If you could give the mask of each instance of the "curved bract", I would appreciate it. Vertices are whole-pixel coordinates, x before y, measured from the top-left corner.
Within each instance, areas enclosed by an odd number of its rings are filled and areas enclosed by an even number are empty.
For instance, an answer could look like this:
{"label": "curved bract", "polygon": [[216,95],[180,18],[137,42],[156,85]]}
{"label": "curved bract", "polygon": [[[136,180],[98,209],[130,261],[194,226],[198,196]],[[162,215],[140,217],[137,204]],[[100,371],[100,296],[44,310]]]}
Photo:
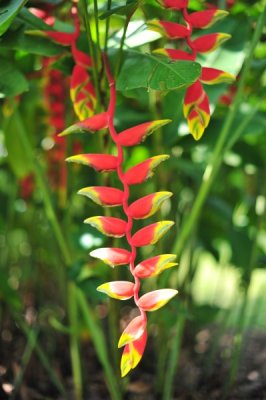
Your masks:
{"label": "curved bract", "polygon": [[91,186],[81,189],[78,193],[85,196],[102,207],[121,207],[124,215],[120,218],[108,216],[93,216],[83,221],[99,230],[102,234],[119,238],[125,236],[129,249],[118,248],[100,248],[92,251],[90,255],[113,267],[124,265],[129,265],[129,270],[131,274],[131,281],[112,281],[101,284],[97,289],[110,297],[120,300],[126,300],[132,298],[140,313],[126,327],[119,340],[118,347],[124,347],[121,362],[121,375],[125,376],[131,369],[135,368],[141,359],[146,346],[147,334],[147,311],[154,311],[165,305],[171,298],[177,294],[177,290],[169,289],[163,289],[147,293],[139,297],[141,283],[140,279],[158,275],[166,269],[176,265],[174,255],[160,255],[142,262],[136,267],[135,262],[138,248],[149,245],[153,245],[165,235],[174,223],[170,221],[160,221],[147,225],[133,233],[134,220],[147,218],[153,215],[173,193],[164,191],[149,194],[129,204],[130,186],[143,183],[152,176],[156,167],[163,161],[168,159],[169,155],[157,155],[143,161],[124,172],[124,148],[134,146],[142,142],[146,137],[157,129],[170,122],[170,120],[149,121],[127,129],[119,133],[115,129],[114,118],[116,103],[116,94],[115,83],[110,70],[107,58],[105,55],[103,58],[110,89],[110,99],[107,111],[90,117],[73,125],[62,133],[63,135],[78,132],[96,132],[108,128],[113,143],[116,147],[116,155],[106,154],[82,154],[69,157],[67,161],[79,163],[93,167],[97,172],[108,171],[116,172],[121,184],[121,188],[102,186]]}
{"label": "curved bract", "polygon": [[[147,23],[149,29],[156,31],[171,41],[182,39],[186,42],[187,47],[186,51],[172,48],[163,48],[154,50],[154,53],[166,56],[173,60],[188,60],[195,61],[197,54],[211,52],[231,37],[228,33],[211,33],[200,36],[192,40],[192,36],[195,29],[206,29],[222,18],[228,15],[227,11],[215,9],[205,10],[189,13],[187,9],[188,5],[188,1],[180,0],[158,0],[162,7],[172,9],[173,11],[182,12],[182,14],[185,25],[182,25],[167,21],[153,20]],[[189,129],[195,140],[199,140],[202,136],[210,121],[210,112],[209,99],[203,88],[202,84],[231,83],[235,78],[233,75],[217,69],[202,67],[202,73],[200,78],[188,88],[184,100],[183,107],[184,115],[187,120]]]}

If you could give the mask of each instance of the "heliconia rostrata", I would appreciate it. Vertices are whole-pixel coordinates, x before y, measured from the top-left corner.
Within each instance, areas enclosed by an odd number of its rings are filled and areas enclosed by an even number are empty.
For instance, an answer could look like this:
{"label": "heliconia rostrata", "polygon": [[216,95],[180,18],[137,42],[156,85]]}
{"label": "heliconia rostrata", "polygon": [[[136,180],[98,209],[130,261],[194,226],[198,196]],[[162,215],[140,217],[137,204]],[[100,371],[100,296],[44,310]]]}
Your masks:
{"label": "heliconia rostrata", "polygon": [[[139,314],[130,321],[122,333],[117,347],[124,347],[121,362],[121,373],[123,377],[139,364],[145,349],[147,338],[147,312],[156,310],[162,307],[178,293],[176,289],[162,289],[152,291],[140,296],[141,279],[157,276],[165,270],[177,265],[174,254],[154,255],[150,258],[136,263],[137,248],[155,244],[173,225],[173,221],[161,221],[150,224],[133,233],[134,220],[148,218],[158,211],[163,202],[171,196],[172,192],[164,191],[152,193],[130,203],[130,187],[144,182],[153,175],[154,168],[170,157],[166,155],[156,155],[124,171],[124,147],[138,146],[150,133],[170,122],[170,120],[159,120],[146,122],[130,128],[118,133],[114,125],[116,102],[116,92],[115,81],[112,75],[107,56],[103,54],[103,63],[109,86],[110,94],[109,104],[106,111],[94,115],[96,98],[89,71],[93,64],[92,59],[82,51],[78,50],[76,44],[80,30],[76,7],[73,7],[72,12],[75,28],[73,33],[50,31],[38,32],[63,45],[70,46],[75,64],[71,77],[70,94],[79,121],[62,132],[61,136],[79,132],[93,133],[107,129],[116,148],[116,154],[80,154],[69,157],[66,161],[79,163],[91,167],[98,172],[116,172],[123,189],[105,186],[89,186],[80,190],[79,194],[84,195],[102,207],[123,207],[124,219],[108,216],[95,216],[87,218],[84,222],[93,226],[105,235],[117,238],[126,237],[128,249],[117,247],[106,247],[93,250],[90,255],[113,267],[128,265],[133,281],[114,281],[101,284],[97,289],[115,299],[124,300],[133,298]],[[166,55],[174,60],[195,60],[197,54],[212,51],[221,43],[230,37],[226,34],[212,33],[192,40],[191,36],[194,28],[207,28],[220,18],[226,15],[226,11],[214,10],[201,11],[189,14],[187,10],[188,0],[160,0],[161,6],[177,11],[182,10],[186,26],[174,22],[153,20],[148,23],[149,28],[158,31],[171,40],[184,39],[190,52],[171,48],[159,49],[154,52]],[[188,88],[184,100],[184,114],[188,121],[190,130],[196,140],[200,139],[210,120],[210,114],[208,98],[202,87],[202,83],[211,84],[222,82],[230,82],[235,78],[230,74],[216,69],[203,67],[201,77]]]}
{"label": "heliconia rostrata", "polygon": [[129,204],[130,186],[142,183],[152,175],[155,167],[168,158],[168,154],[151,157],[123,172],[124,154],[123,147],[135,146],[142,142],[146,136],[171,121],[168,120],[160,120],[143,123],[118,133],[114,126],[114,118],[116,102],[116,93],[115,82],[112,76],[106,54],[103,58],[110,89],[110,99],[107,111],[93,116],[70,127],[63,131],[62,136],[75,132],[95,132],[107,128],[117,149],[117,155],[101,154],[85,154],[68,157],[68,161],[81,163],[92,167],[99,172],[116,172],[122,184],[123,189],[101,186],[91,186],[80,190],[79,194],[86,196],[103,207],[109,207],[122,206],[125,215],[125,219],[103,216],[90,217],[84,221],[91,225],[107,236],[118,237],[126,237],[129,246],[129,250],[121,248],[102,248],[91,251],[91,256],[97,258],[112,267],[129,264],[129,268],[134,281],[116,281],[104,283],[97,288],[112,298],[123,300],[134,298],[135,304],[139,310],[139,315],[132,320],[125,329],[119,340],[118,347],[124,347],[121,362],[121,373],[123,377],[140,362],[146,345],[147,335],[147,311],[154,311],[165,305],[178,292],[173,289],[162,289],[153,291],[140,296],[140,279],[158,275],[166,269],[175,266],[175,255],[167,254],[155,256],[136,265],[137,248],[156,243],[173,225],[173,221],[161,221],[148,225],[132,234],[134,220],[147,218],[153,215],[160,207],[163,202],[171,196],[172,192],[162,191],[147,195]]}
{"label": "heliconia rostrata", "polygon": [[[188,0],[158,0],[162,7],[178,12],[181,11],[185,25],[169,21],[155,20],[148,21],[148,28],[158,32],[163,36],[172,41],[183,39],[185,43],[185,50],[173,48],[161,48],[154,51],[154,53],[160,54],[168,57],[173,60],[188,60],[195,61],[198,53],[207,53],[212,51],[231,37],[228,33],[209,33],[193,39],[194,29],[207,29],[220,19],[226,16],[229,12],[222,10],[212,9],[188,13]],[[210,109],[208,96],[204,90],[202,84],[206,84],[211,85],[219,83],[231,83],[236,78],[231,74],[215,68],[202,67],[201,77],[188,88],[185,95],[183,106],[183,112],[188,123],[189,129],[195,140],[199,140],[202,136],[210,120]]]}

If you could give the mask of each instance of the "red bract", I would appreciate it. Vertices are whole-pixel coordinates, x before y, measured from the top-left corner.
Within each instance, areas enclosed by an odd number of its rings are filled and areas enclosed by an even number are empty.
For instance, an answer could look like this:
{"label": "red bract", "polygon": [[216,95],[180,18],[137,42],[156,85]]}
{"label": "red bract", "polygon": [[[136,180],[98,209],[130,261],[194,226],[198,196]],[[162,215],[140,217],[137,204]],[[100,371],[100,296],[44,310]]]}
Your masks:
{"label": "red bract", "polygon": [[108,282],[101,285],[96,289],[99,291],[105,293],[110,297],[121,300],[126,300],[131,298],[134,294],[134,283],[126,281],[115,281],[113,282]]}
{"label": "red bract", "polygon": [[203,67],[200,79],[201,82],[210,85],[218,83],[230,83],[234,80],[234,76],[231,74],[218,69]]}
{"label": "red bract", "polygon": [[158,290],[150,292],[142,296],[139,300],[138,304],[141,309],[147,311],[153,311],[157,310],[162,307],[173,297],[177,294],[177,290],[171,289],[160,289],[162,290]]}
{"label": "red bract", "polygon": [[75,162],[81,164],[90,166],[99,172],[108,172],[115,171],[117,168],[117,163],[118,161],[116,156],[109,155],[103,154],[82,154],[78,155],[72,156],[66,159],[66,161],[71,162]]}
{"label": "red bract", "polygon": [[95,203],[105,207],[111,207],[122,205],[123,199],[123,191],[115,188],[107,187],[94,186],[92,187],[87,187],[80,190],[79,190],[78,194],[80,194],[88,197],[95,202]]}
{"label": "red bract", "polygon": [[170,122],[170,120],[156,120],[158,121],[147,122],[128,129],[120,133],[117,138],[117,143],[123,146],[133,146],[140,143],[141,142],[149,135],[159,128]]}
{"label": "red bract", "polygon": [[157,49],[153,51],[153,53],[158,54],[164,55],[172,59],[173,60],[188,60],[193,61],[195,60],[195,56],[194,55],[189,53],[182,50],[171,49],[165,48],[160,48],[162,49]]}
{"label": "red bract", "polygon": [[[230,35],[223,33],[212,33],[198,37],[192,40],[193,29],[204,29],[210,27],[218,20],[226,16],[228,12],[214,8],[212,9],[195,12],[189,14],[187,10],[188,1],[162,0],[158,1],[164,8],[171,8],[175,10],[182,10],[183,17],[186,27],[185,27],[187,34],[177,31],[184,26],[165,21],[152,21],[148,24],[148,28],[158,31],[169,39],[175,39],[184,38],[186,42],[189,52],[177,49],[168,48],[155,50],[154,53],[161,54],[166,56],[174,60],[189,60],[194,61],[198,53],[207,53],[216,49],[217,47],[230,38]],[[234,75],[219,70],[203,67],[201,77],[197,82],[192,84],[187,90],[184,101],[184,115],[187,120],[189,129],[195,140],[199,140],[202,136],[210,120],[210,111],[208,98],[200,82],[207,84],[214,84],[223,82],[230,83],[234,80]],[[174,27],[174,25],[178,25],[178,29]]]}
{"label": "red bract", "polygon": [[118,218],[110,217],[99,216],[96,216],[88,218],[83,222],[89,224],[97,229],[102,233],[107,236],[117,237],[121,237],[125,235],[127,226],[126,221],[122,220]]}
{"label": "red bract", "polygon": [[167,8],[176,9],[174,10],[179,10],[187,7],[188,3],[188,0],[158,0],[158,1],[163,7]]}
{"label": "red bract", "polygon": [[170,157],[167,155],[158,155],[160,156],[155,156],[144,161],[129,169],[124,175],[124,179],[128,186],[129,185],[133,185],[142,183],[148,179],[149,178],[153,176],[153,169],[159,165],[162,161],[164,161]]}
{"label": "red bract", "polygon": [[81,189],[78,193],[88,197],[98,204],[104,207],[122,206],[125,217],[123,219],[106,216],[95,216],[87,218],[84,222],[91,225],[107,236],[120,237],[125,236],[129,249],[107,247],[93,250],[90,255],[101,260],[110,266],[128,265],[134,282],[124,281],[118,281],[103,283],[97,289],[116,299],[125,300],[133,297],[135,304],[139,311],[139,315],[132,320],[126,327],[119,340],[118,347],[125,346],[121,360],[121,373],[123,377],[139,363],[145,349],[147,334],[147,320],[146,311],[152,311],[166,304],[178,291],[167,289],[146,294],[139,299],[140,283],[140,278],[155,275],[176,264],[170,262],[174,256],[164,255],[159,256],[158,260],[143,261],[136,269],[135,262],[138,247],[154,244],[173,226],[173,221],[161,221],[148,225],[132,234],[134,219],[144,219],[154,214],[166,199],[170,197],[173,193],[162,191],[145,196],[129,204],[130,185],[140,184],[153,175],[153,169],[170,156],[166,155],[158,155],[145,160],[124,172],[124,147],[136,146],[155,130],[170,122],[169,120],[150,121],[127,129],[118,134],[114,126],[114,118],[116,102],[116,95],[115,82],[112,76],[106,56],[103,56],[110,89],[110,101],[107,111],[80,122],[65,130],[63,135],[84,130],[96,131],[107,127],[114,145],[117,150],[117,156],[106,154],[83,154],[70,157],[67,161],[76,162],[91,166],[98,171],[116,171],[123,189],[103,186],[92,186]]}
{"label": "red bract", "polygon": [[140,278],[146,278],[159,275],[162,272],[166,269],[170,268],[177,265],[174,261],[176,257],[176,255],[170,254],[164,254],[162,255],[156,256],[143,261],[136,266],[135,270],[135,274]]}
{"label": "red bract", "polygon": [[193,28],[201,28],[201,29],[210,27],[211,26],[217,21],[222,18],[228,15],[228,12],[223,10],[213,9],[211,10],[206,10],[192,13],[187,17],[187,21],[191,24]]}
{"label": "red bract", "polygon": [[103,112],[105,113],[98,114],[76,123],[76,124],[72,125],[59,134],[59,136],[62,136],[77,132],[83,133],[84,132],[94,133],[94,132],[107,128],[108,124],[107,119],[107,113]]}
{"label": "red bract", "polygon": [[223,33],[214,33],[212,34],[204,35],[192,41],[191,42],[191,48],[200,53],[205,53],[210,52],[214,50],[220,45],[224,42],[230,39],[231,35]]}
{"label": "red bract", "polygon": [[141,247],[149,245],[154,244],[175,224],[171,221],[161,221],[147,226],[143,228],[137,232],[132,236],[132,244],[136,247]]}
{"label": "red bract", "polygon": [[128,209],[128,214],[134,219],[143,219],[147,218],[151,216],[161,207],[162,203],[170,197],[171,197],[172,193],[163,191],[159,192],[148,195],[139,199],[130,205]]}
{"label": "red bract", "polygon": [[141,359],[144,352],[147,340],[147,333],[145,330],[144,332],[140,337],[140,338],[125,345],[121,360],[121,376],[123,377],[127,375],[130,370],[135,368],[137,366]]}
{"label": "red bract", "polygon": [[178,24],[176,23],[165,21],[156,20],[152,20],[147,23],[149,29],[158,32],[169,39],[175,39],[184,38],[188,36],[189,34],[189,30],[183,25]]}
{"label": "red bract", "polygon": [[90,252],[90,255],[101,260],[105,263],[112,267],[121,265],[125,265],[130,263],[131,253],[127,250],[119,248],[100,248]]}

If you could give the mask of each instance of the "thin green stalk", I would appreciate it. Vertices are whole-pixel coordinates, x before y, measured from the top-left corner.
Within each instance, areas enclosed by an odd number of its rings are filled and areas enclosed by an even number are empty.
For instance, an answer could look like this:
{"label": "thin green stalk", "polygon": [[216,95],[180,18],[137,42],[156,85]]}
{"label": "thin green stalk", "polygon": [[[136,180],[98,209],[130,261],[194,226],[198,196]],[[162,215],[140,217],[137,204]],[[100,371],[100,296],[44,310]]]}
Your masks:
{"label": "thin green stalk", "polygon": [[224,153],[225,153],[230,150],[242,134],[248,125],[255,116],[258,111],[260,104],[259,104],[251,110],[249,114],[246,115],[238,127],[232,135],[228,140],[226,144],[224,149]]}
{"label": "thin green stalk", "polygon": [[[83,400],[82,389],[82,378],[80,354],[78,334],[79,332],[75,331],[70,334],[70,350],[74,381],[75,385],[75,400]],[[78,327],[78,314],[76,296],[76,287],[72,281],[68,285],[68,298],[69,302],[68,306],[69,314],[69,319],[71,322],[71,327],[73,328]]]}
{"label": "thin green stalk", "polygon": [[98,7],[98,5],[97,0],[93,0],[94,2],[94,13],[95,23],[96,31],[97,49],[97,55],[100,60],[101,50],[100,41],[99,24]]}
{"label": "thin green stalk", "polygon": [[[42,365],[47,372],[50,377],[51,381],[60,393],[65,396],[65,390],[62,384],[54,371],[52,366],[49,361],[49,360],[44,352],[38,342],[38,338],[36,337],[36,341],[34,347],[34,352],[36,353],[39,358]],[[32,329],[22,320],[21,316],[16,313],[13,313],[14,320],[17,322],[26,337],[28,342],[32,342]],[[37,332],[35,330],[35,332],[37,337]]]}
{"label": "thin green stalk", "polygon": [[185,324],[186,319],[185,314],[180,314],[176,323],[175,332],[173,336],[173,343],[171,346],[171,351],[168,366],[166,371],[164,384],[164,388],[162,400],[172,400],[173,383],[176,366],[178,362],[180,354],[181,345],[183,337]]}
{"label": "thin green stalk", "polygon": [[[49,360],[39,344],[36,341],[35,349],[34,349],[36,353],[39,358],[41,363],[46,370],[48,374],[50,377],[51,381],[57,389],[62,395],[66,394],[65,390],[60,380],[59,380],[50,363]],[[29,334],[29,328],[22,327],[22,328],[27,337]]]}
{"label": "thin green stalk", "polygon": [[237,92],[232,105],[231,109],[230,109],[219,137],[210,161],[206,168],[203,176],[203,180],[194,204],[188,217],[181,230],[179,235],[178,235],[173,247],[173,252],[179,254],[192,229],[200,214],[203,205],[212,185],[221,163],[221,157],[224,152],[224,146],[228,137],[239,106],[242,100],[245,82],[248,73],[250,69],[254,51],[259,40],[263,29],[266,12],[265,8],[259,19],[253,36],[248,55],[244,64],[243,71],[240,78]]}
{"label": "thin green stalk", "polygon": [[155,390],[157,394],[161,394],[164,383],[165,367],[167,360],[168,355],[166,350],[165,349],[164,345],[167,341],[168,337],[167,336],[167,330],[165,324],[159,324],[158,327],[158,333],[156,342],[157,352],[156,369]]}
{"label": "thin green stalk", "polygon": [[27,344],[24,352],[21,359],[19,372],[15,379],[14,384],[14,390],[10,398],[11,400],[15,399],[18,392],[21,386],[24,375],[32,354],[37,342],[38,332],[36,329],[31,329],[27,338]]}
{"label": "thin green stalk", "polygon": [[123,49],[126,37],[128,26],[131,18],[134,13],[135,10],[129,14],[128,15],[126,18],[122,36],[120,44],[118,56],[118,60],[116,66],[115,72],[115,76],[119,76],[118,75],[120,71],[123,60]]}
{"label": "thin green stalk", "polygon": [[231,358],[230,367],[229,378],[225,386],[225,397],[230,389],[236,378],[239,367],[239,363],[240,359],[242,346],[243,342],[243,337],[245,329],[246,315],[248,304],[248,288],[244,291],[244,295],[239,314],[237,324],[237,331],[234,336],[233,347],[233,353]]}
{"label": "thin green stalk", "polygon": [[98,57],[93,41],[90,27],[90,23],[88,14],[87,5],[87,1],[85,0],[81,0],[81,2],[83,10],[83,16],[86,30],[88,39],[89,52],[93,59],[92,71],[94,83],[95,90],[96,94],[96,98],[98,99],[96,107],[96,111],[98,110],[100,97],[100,89],[99,68]]}
{"label": "thin green stalk", "polygon": [[102,331],[94,319],[93,313],[82,292],[77,289],[77,299],[79,303],[80,309],[82,313],[84,321],[86,324],[90,332],[93,343],[98,357],[103,367],[111,396],[112,400],[122,400],[121,390],[121,386],[118,385],[116,378],[107,356],[108,353],[104,336]]}
{"label": "thin green stalk", "polygon": [[[105,35],[104,50],[106,54],[108,47],[109,30],[110,26],[110,17],[107,17],[106,20]],[[113,0],[108,0],[107,3],[107,11],[109,11],[111,9],[112,1]]]}

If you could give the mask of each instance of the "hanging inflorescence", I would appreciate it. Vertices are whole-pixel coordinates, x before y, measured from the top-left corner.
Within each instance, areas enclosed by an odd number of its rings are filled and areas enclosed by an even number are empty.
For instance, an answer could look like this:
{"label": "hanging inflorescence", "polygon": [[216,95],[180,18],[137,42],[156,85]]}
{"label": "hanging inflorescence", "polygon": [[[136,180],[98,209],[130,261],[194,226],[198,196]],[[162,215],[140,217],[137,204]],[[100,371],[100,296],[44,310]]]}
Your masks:
{"label": "hanging inflorescence", "polygon": [[160,207],[163,202],[171,196],[171,192],[162,191],[147,195],[130,204],[129,199],[131,185],[140,184],[153,175],[153,170],[163,161],[167,159],[169,155],[159,155],[149,158],[123,172],[124,158],[124,147],[136,146],[145,139],[145,137],[169,122],[169,120],[159,120],[143,123],[118,133],[114,125],[114,118],[116,102],[116,95],[115,82],[111,74],[106,55],[104,58],[104,62],[110,89],[110,99],[107,111],[93,116],[66,129],[62,135],[80,131],[92,133],[104,129],[108,129],[112,140],[117,150],[117,155],[103,154],[83,154],[70,157],[67,161],[81,163],[92,167],[99,172],[116,172],[122,185],[122,190],[112,187],[95,186],[82,189],[78,192],[88,197],[96,203],[104,207],[122,206],[125,215],[125,219],[103,216],[96,216],[88,218],[84,222],[93,226],[105,235],[118,238],[125,236],[130,250],[119,248],[101,248],[91,251],[91,256],[99,259],[112,267],[120,265],[128,265],[133,281],[115,281],[102,284],[97,289],[113,298],[123,300],[133,298],[139,313],[126,327],[119,340],[118,347],[124,347],[121,362],[121,373],[123,377],[140,362],[145,348],[147,337],[147,311],[155,311],[167,303],[178,292],[173,289],[162,289],[153,291],[140,296],[140,280],[149,277],[156,276],[166,269],[175,266],[175,255],[171,254],[158,255],[143,261],[136,265],[137,248],[154,244],[173,226],[173,221],[161,221],[148,225],[132,234],[134,220],[147,218],[153,215]]}
{"label": "hanging inflorescence", "polygon": [[[152,20],[148,22],[148,28],[158,32],[165,37],[173,42],[182,39],[184,43],[185,50],[173,48],[163,48],[155,50],[154,53],[161,54],[166,56],[173,60],[188,60],[195,61],[198,54],[211,52],[231,37],[228,33],[211,33],[200,36],[196,38],[192,37],[195,29],[205,29],[210,27],[217,21],[227,15],[227,11],[215,9],[194,12],[189,14],[187,9],[188,5],[188,0],[158,0],[162,7],[178,12],[182,12],[182,14],[185,25],[173,22],[161,20]],[[210,120],[210,109],[208,96],[204,90],[202,84],[206,84],[210,85],[220,83],[230,83],[236,78],[231,74],[217,69],[206,67],[202,67],[201,77],[188,88],[185,95],[183,106],[184,115],[188,123],[189,129],[195,140],[199,140],[202,136]]]}
{"label": "hanging inflorescence", "polygon": [[80,33],[80,22],[79,20],[76,6],[73,6],[71,10],[71,14],[74,25],[74,32],[60,32],[49,29],[44,31],[36,30],[28,30],[27,33],[33,35],[44,36],[61,45],[70,47],[74,63],[74,66],[71,74],[70,87],[70,97],[72,101],[75,112],[79,119],[83,120],[93,115],[95,109],[96,99],[95,90],[91,78],[90,70],[93,66],[93,62],[92,58],[82,51],[77,48],[77,43]]}

